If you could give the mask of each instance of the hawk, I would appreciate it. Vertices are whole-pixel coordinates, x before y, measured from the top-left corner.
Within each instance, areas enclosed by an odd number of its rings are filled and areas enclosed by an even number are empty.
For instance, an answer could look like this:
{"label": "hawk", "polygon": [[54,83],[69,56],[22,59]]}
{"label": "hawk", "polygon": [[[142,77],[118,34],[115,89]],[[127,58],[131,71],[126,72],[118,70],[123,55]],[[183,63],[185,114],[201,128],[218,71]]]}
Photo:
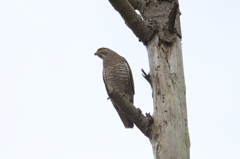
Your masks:
{"label": "hawk", "polygon": [[[116,91],[120,93],[124,96],[133,104],[134,100],[134,93],[135,93],[134,89],[134,85],[132,73],[129,65],[125,58],[119,55],[115,52],[110,49],[106,48],[99,48],[95,54],[93,55],[96,55],[102,59],[103,59],[103,79],[108,94],[114,91]],[[117,103],[116,105],[112,99],[111,101],[114,107],[118,113],[126,129],[127,128],[133,128],[133,122],[130,121],[123,112],[119,109]]]}

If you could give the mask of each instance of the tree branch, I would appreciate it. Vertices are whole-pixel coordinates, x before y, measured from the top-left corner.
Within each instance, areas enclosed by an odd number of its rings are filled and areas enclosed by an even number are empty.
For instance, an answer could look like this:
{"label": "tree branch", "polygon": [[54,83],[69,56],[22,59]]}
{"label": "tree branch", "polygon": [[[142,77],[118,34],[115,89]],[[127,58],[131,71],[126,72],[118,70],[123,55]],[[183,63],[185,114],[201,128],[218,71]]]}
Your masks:
{"label": "tree branch", "polygon": [[142,68],[141,70],[143,74],[141,75],[148,81],[151,86],[152,89],[152,82],[151,77],[149,73],[147,74]]}
{"label": "tree branch", "polygon": [[139,39],[141,41],[145,44],[152,38],[154,33],[155,33],[155,26],[150,22],[143,21],[140,15],[137,14],[134,9],[128,1],[129,0],[109,0],[109,1],[115,9],[116,10],[117,10],[125,21],[126,24],[133,32]]}
{"label": "tree branch", "polygon": [[153,122],[153,119],[150,114],[146,114],[146,116],[143,115],[141,110],[132,105],[127,99],[118,92],[111,92],[113,93],[109,93],[109,96],[117,105],[120,110],[125,113],[125,114],[140,130],[145,136],[149,137],[151,131],[150,126]]}
{"label": "tree branch", "polygon": [[174,32],[175,22],[176,17],[179,4],[178,1],[174,1],[176,2],[173,2],[173,7],[171,12],[169,16],[168,28],[169,32],[173,33]]}

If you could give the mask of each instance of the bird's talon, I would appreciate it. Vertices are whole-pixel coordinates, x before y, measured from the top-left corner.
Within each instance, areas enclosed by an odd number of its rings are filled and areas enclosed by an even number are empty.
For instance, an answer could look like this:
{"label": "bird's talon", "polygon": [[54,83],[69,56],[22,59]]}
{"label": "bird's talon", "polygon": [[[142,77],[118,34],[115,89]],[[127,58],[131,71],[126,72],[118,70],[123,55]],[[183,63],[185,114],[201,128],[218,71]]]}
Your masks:
{"label": "bird's talon", "polygon": [[123,91],[122,96],[126,98],[127,98],[127,97]]}

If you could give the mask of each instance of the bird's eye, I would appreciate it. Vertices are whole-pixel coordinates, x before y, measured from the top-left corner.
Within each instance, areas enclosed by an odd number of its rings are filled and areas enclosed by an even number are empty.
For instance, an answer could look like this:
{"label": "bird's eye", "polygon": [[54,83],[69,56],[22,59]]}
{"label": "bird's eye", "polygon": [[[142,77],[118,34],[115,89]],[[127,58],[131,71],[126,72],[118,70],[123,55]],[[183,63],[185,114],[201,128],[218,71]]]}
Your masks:
{"label": "bird's eye", "polygon": [[103,51],[105,49],[101,48],[97,51]]}

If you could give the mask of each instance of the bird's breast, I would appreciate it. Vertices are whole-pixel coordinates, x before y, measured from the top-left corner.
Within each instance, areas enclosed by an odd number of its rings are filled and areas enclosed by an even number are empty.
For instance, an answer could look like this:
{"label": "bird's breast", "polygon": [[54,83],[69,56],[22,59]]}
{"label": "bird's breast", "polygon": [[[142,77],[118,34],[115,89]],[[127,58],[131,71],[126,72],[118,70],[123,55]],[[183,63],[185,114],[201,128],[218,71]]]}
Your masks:
{"label": "bird's breast", "polygon": [[130,87],[129,74],[129,70],[127,68],[125,63],[123,62],[115,64],[114,64],[105,68],[105,79],[108,85],[109,83],[113,89],[118,91],[121,92],[128,92]]}

